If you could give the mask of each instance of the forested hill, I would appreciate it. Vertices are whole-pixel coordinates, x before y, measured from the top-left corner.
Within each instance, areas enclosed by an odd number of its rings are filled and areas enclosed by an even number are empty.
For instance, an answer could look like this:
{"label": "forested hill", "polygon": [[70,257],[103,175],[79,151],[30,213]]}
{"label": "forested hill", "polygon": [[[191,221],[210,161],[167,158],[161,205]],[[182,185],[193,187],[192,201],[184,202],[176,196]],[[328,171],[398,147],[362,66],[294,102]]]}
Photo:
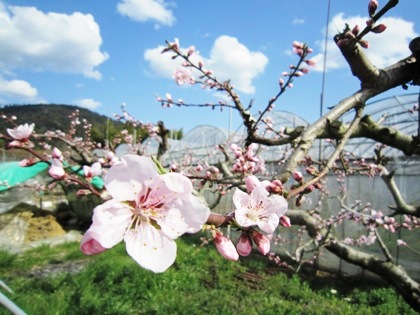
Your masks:
{"label": "forested hill", "polygon": [[[108,117],[98,114],[87,109],[75,106],[69,105],[43,104],[36,105],[10,105],[0,108],[0,114],[4,114],[9,117],[13,116],[17,117],[16,124],[31,123],[35,123],[37,133],[45,132],[47,130],[61,130],[65,131],[69,126],[70,122],[69,115],[73,113],[76,109],[80,111],[79,119],[85,119],[93,125],[106,125]],[[5,123],[3,119],[0,122],[1,130],[4,130],[4,127],[10,127],[10,125]]]}
{"label": "forested hill", "polygon": [[[102,141],[105,137],[108,120],[109,118],[84,108],[76,106],[70,105],[44,104],[38,104],[36,105],[8,105],[0,108],[0,115],[5,115],[9,117],[13,116],[17,116],[16,124],[31,123],[35,123],[35,133],[42,133],[48,130],[54,131],[57,130],[68,131],[70,124],[69,115],[73,113],[75,110],[79,110],[79,120],[85,119],[92,124],[92,136],[95,141]],[[5,133],[6,129],[12,127],[8,122],[0,118],[0,133]],[[122,125],[114,120],[110,120],[110,132],[115,132],[115,128],[122,129]]]}
{"label": "forested hill", "polygon": [[[107,133],[111,139],[116,134],[123,129],[127,129],[132,133],[132,127],[115,120],[99,114],[85,108],[71,105],[43,104],[35,105],[8,105],[0,107],[0,133],[6,134],[6,128],[10,128],[13,126],[1,118],[2,114],[9,117],[13,116],[17,116],[16,124],[35,123],[35,133],[43,133],[48,130],[52,131],[59,130],[66,132],[70,126],[70,121],[69,117],[75,110],[79,110],[79,120],[86,119],[92,126],[92,139],[97,142],[103,142]],[[148,138],[146,130],[141,127],[137,127],[137,136],[142,139]],[[181,139],[183,135],[182,129],[172,131],[176,139]]]}

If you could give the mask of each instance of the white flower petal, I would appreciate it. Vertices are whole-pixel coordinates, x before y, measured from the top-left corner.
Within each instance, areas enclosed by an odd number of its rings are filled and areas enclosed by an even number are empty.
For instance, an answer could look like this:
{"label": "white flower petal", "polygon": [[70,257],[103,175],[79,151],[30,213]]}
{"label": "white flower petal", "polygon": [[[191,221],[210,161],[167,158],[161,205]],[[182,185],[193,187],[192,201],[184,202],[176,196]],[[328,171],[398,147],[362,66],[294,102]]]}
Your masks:
{"label": "white flower petal", "polygon": [[287,200],[283,197],[278,195],[271,195],[269,198],[269,205],[267,205],[267,211],[273,213],[274,213],[279,217],[284,216],[288,208],[288,204]]}
{"label": "white flower petal", "polygon": [[238,208],[245,206],[252,200],[250,196],[248,194],[237,188],[236,188],[232,198],[233,200],[234,205]]}
{"label": "white flower petal", "polygon": [[161,176],[162,180],[163,180],[168,188],[172,191],[176,193],[183,194],[179,197],[183,197],[182,195],[188,194],[192,193],[192,184],[190,180],[186,177],[180,174],[176,173],[170,173],[162,175]]}
{"label": "white flower petal", "polygon": [[270,215],[266,217],[259,221],[257,225],[261,230],[262,231],[269,234],[273,233],[279,224],[279,218],[276,214],[272,213]]}
{"label": "white flower petal", "polygon": [[205,205],[195,196],[191,195],[189,199],[182,202],[181,210],[184,217],[185,222],[187,223],[188,227],[186,233],[195,233],[201,230],[202,226],[206,223],[209,216],[211,212],[209,208]]}
{"label": "white flower petal", "polygon": [[138,231],[134,230],[129,231],[124,237],[126,244],[126,249],[129,255],[141,266],[156,273],[164,272],[174,263],[176,256],[176,243],[151,225],[147,223],[143,222],[139,227]]}
{"label": "white flower petal", "polygon": [[130,201],[135,199],[139,191],[141,191],[151,183],[154,179],[158,177],[156,166],[150,158],[130,154],[122,157],[120,162],[115,164],[109,169],[105,179],[105,185],[107,190],[111,195],[114,198],[120,201]]}
{"label": "white flower petal", "polygon": [[176,208],[172,208],[161,218],[157,218],[156,221],[161,228],[163,233],[165,233],[169,238],[174,239],[178,238],[181,235],[185,233],[188,227],[180,210]]}
{"label": "white flower petal", "polygon": [[123,238],[124,234],[130,223],[130,220],[132,215],[131,210],[119,202],[113,199],[112,199],[94,208],[93,222],[89,230],[95,230],[96,239],[103,247],[110,248],[120,242]]}

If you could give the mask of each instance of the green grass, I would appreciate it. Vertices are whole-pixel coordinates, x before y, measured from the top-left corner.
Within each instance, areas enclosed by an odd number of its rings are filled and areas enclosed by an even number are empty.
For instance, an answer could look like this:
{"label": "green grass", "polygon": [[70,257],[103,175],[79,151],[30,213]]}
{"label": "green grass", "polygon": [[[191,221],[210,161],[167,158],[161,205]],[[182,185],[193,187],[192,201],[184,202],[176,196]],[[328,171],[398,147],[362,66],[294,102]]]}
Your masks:
{"label": "green grass", "polygon": [[[20,255],[11,255],[5,252],[0,252],[0,278],[16,292],[12,295],[6,294],[30,315],[69,314],[221,314],[406,314],[415,314],[391,288],[361,286],[353,288],[354,284],[335,278],[328,278],[304,281],[297,276],[287,276],[258,255],[238,262],[231,262],[224,259],[217,253],[213,246],[201,247],[191,237],[178,240],[178,254],[176,262],[169,270],[162,274],[154,274],[139,267],[126,253],[123,245],[118,246],[98,256],[86,257],[79,253],[78,244],[73,243],[50,248],[46,246],[35,249]],[[34,271],[45,265],[54,266],[71,262],[87,262],[83,270],[77,274],[62,273],[52,277],[34,276]],[[8,310],[0,306],[0,314],[9,314]]]}

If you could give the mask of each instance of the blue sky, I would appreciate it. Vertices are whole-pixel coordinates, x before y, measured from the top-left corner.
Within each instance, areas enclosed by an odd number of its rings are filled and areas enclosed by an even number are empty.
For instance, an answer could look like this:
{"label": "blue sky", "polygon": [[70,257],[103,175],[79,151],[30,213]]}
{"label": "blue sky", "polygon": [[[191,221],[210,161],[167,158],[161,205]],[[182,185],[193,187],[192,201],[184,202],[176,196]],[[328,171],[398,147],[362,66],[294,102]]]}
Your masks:
{"label": "blue sky", "polygon": [[[298,59],[290,52],[294,40],[304,42],[314,50],[313,57],[318,60],[318,66],[307,75],[295,80],[294,85],[276,104],[275,109],[290,111],[311,122],[319,116],[324,45],[328,0],[299,0],[295,1],[275,0],[252,1],[248,0],[181,1],[159,0],[8,0],[0,2],[0,105],[11,104],[51,103],[80,105],[109,116],[120,112],[119,105],[126,102],[126,109],[138,119],[147,122],[164,121],[168,128],[182,128],[187,131],[200,124],[209,124],[228,129],[230,113],[196,108],[162,108],[155,98],[170,93],[175,100],[179,98],[192,103],[216,102],[221,96],[194,86],[177,86],[172,78],[173,70],[181,67],[166,54],[159,54],[166,41],[178,38],[183,49],[194,45],[207,65],[222,79],[231,78],[244,104],[254,100],[254,111],[264,108],[268,100],[277,93],[280,74]],[[370,36],[371,47],[366,51],[378,67],[385,67],[409,55],[408,42],[420,34],[420,0],[404,0],[383,19],[388,28],[383,34]],[[331,106],[358,89],[358,81],[354,79],[335,45],[329,40],[328,44],[326,81],[324,98],[326,106]],[[367,19],[367,0],[331,0],[331,11],[328,30],[331,37],[347,23],[362,26]],[[232,129],[239,125],[240,119],[233,112],[231,120]],[[385,95],[406,93],[400,87]],[[418,88],[411,87],[408,92],[418,92]],[[380,7],[386,3],[380,0]]]}

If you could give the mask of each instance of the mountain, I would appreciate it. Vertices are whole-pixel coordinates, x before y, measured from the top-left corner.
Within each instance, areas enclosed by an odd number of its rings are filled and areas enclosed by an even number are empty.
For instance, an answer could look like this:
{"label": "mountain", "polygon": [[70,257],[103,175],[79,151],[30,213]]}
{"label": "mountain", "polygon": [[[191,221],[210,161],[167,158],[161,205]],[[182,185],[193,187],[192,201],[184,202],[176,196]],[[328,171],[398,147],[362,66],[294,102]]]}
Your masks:
{"label": "mountain", "polygon": [[[6,134],[6,128],[14,127],[8,122],[1,118],[3,114],[8,117],[17,116],[15,124],[35,123],[35,133],[43,133],[48,130],[53,131],[57,130],[68,131],[70,126],[70,121],[69,117],[75,110],[79,110],[79,121],[86,119],[92,126],[92,140],[96,142],[100,142],[104,144],[107,133],[110,139],[121,130],[126,129],[132,134],[133,127],[127,125],[103,115],[101,115],[85,108],[71,105],[55,104],[38,104],[34,105],[7,105],[0,108],[0,134]],[[137,129],[137,136],[143,139],[147,138],[147,131],[139,126]],[[182,129],[171,132],[176,139],[181,139],[183,135]]]}
{"label": "mountain", "polygon": [[[122,123],[84,108],[78,107],[79,106],[56,104],[39,104],[35,105],[8,105],[0,108],[0,116],[5,115],[8,117],[17,116],[16,124],[31,123],[35,123],[35,133],[43,133],[48,130],[55,131],[55,130],[68,131],[70,126],[70,120],[69,116],[77,110],[79,110],[79,120],[82,121],[84,119],[92,125],[92,137],[94,141],[103,142],[106,136],[108,124],[108,131],[111,135],[116,133],[116,130],[121,130],[125,128]],[[0,119],[0,133],[5,133],[7,128],[12,128],[11,124],[3,119]]]}

